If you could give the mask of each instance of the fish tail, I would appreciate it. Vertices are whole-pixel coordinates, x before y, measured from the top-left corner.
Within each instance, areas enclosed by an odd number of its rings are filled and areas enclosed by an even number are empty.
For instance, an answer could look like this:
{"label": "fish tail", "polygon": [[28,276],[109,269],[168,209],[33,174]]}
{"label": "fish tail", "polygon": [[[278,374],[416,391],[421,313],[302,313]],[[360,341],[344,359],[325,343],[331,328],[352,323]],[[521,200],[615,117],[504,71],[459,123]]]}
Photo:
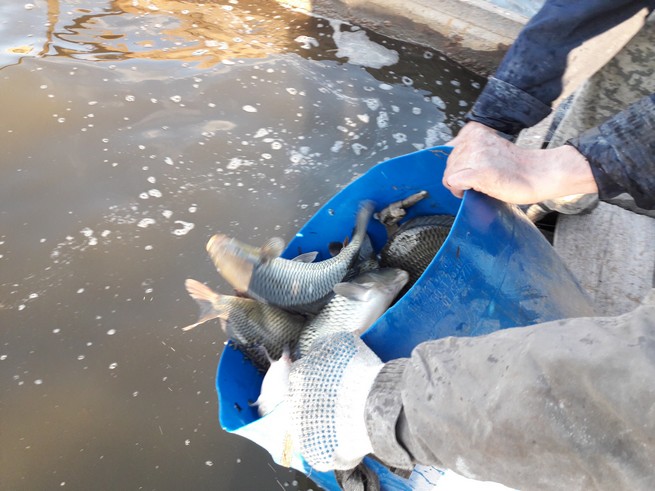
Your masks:
{"label": "fish tail", "polygon": [[374,204],[371,200],[366,200],[361,203],[357,216],[356,220],[355,231],[353,235],[353,241],[363,241],[367,230],[368,224],[372,216],[374,209]]}
{"label": "fish tail", "polygon": [[200,310],[198,319],[195,323],[182,328],[182,330],[187,331],[208,320],[213,319],[219,316],[221,313],[214,308],[214,304],[220,295],[205,285],[193,279],[187,279],[185,282],[185,286],[189,294],[197,303]]}

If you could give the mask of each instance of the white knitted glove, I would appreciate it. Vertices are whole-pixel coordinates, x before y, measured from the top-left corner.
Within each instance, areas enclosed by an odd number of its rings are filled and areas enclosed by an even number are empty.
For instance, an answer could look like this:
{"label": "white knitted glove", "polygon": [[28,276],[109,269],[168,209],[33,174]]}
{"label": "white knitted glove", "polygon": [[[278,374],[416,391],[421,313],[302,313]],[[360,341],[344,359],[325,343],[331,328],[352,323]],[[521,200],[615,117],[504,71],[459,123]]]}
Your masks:
{"label": "white knitted glove", "polygon": [[372,446],[366,430],[364,415],[366,400],[375,379],[383,365],[379,358],[354,333],[340,332],[316,341],[307,356],[293,363],[290,378],[289,398],[291,413],[293,442],[306,461],[318,471],[353,469],[367,454],[372,452]]}

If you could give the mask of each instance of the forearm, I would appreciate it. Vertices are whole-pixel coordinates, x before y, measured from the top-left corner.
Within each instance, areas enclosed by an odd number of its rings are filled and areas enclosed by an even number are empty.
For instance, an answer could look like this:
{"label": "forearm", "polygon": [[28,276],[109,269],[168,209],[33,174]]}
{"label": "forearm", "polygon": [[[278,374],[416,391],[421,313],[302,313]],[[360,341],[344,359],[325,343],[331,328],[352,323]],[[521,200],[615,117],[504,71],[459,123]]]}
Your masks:
{"label": "forearm", "polygon": [[631,195],[637,205],[645,209],[655,209],[655,93],[637,102],[599,126],[584,133],[580,136],[567,142],[578,150],[588,161],[596,183],[601,201],[612,198],[624,192]]}
{"label": "forearm", "polygon": [[567,66],[569,52],[584,42],[624,21],[643,8],[651,10],[655,7],[655,0],[592,0],[577,2],[550,0],[545,3],[542,8],[526,25],[508,51],[497,71],[490,80],[468,115],[469,120],[476,121],[508,134],[515,135],[523,128],[532,126],[549,114],[551,104],[562,92],[562,76]]}
{"label": "forearm", "polygon": [[655,377],[655,302],[626,316],[606,319],[572,319],[525,328],[507,329],[481,338],[451,338],[420,344],[409,359],[390,362],[380,373],[367,401],[367,426],[376,456],[389,464],[404,467],[416,462],[447,467],[470,477],[495,481],[522,489],[652,489],[655,484],[651,463],[655,461],[655,408],[652,381]]}

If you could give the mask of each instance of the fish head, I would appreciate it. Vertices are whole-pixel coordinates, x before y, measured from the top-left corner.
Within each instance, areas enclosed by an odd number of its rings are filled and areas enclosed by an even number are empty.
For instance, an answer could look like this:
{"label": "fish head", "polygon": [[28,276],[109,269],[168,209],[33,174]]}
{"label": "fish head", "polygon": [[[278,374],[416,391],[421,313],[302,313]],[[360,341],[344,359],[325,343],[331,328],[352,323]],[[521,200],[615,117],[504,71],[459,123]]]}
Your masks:
{"label": "fish head", "polygon": [[243,293],[247,292],[251,279],[254,267],[258,264],[260,257],[257,248],[248,245],[222,234],[216,234],[210,238],[206,246],[208,254],[218,271],[229,284],[239,292]]}
{"label": "fish head", "polygon": [[358,276],[354,281],[358,283],[370,285],[377,291],[384,295],[392,298],[396,296],[407,282],[409,278],[409,274],[404,270],[397,268],[381,268],[375,270],[366,272]]}
{"label": "fish head", "polygon": [[340,283],[334,286],[334,292],[352,301],[353,307],[357,312],[357,323],[351,326],[353,332],[361,334],[372,325],[386,311],[410,277],[406,271],[396,268],[383,268],[361,274],[349,282]]}

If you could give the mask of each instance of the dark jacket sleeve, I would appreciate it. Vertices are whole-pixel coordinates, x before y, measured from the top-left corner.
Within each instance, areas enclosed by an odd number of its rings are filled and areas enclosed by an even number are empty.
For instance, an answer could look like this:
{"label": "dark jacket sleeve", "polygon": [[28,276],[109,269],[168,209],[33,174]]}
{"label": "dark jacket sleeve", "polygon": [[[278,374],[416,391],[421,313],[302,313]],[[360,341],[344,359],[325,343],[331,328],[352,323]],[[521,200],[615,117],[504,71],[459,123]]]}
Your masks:
{"label": "dark jacket sleeve", "polygon": [[625,192],[632,196],[638,206],[647,210],[655,210],[655,93],[638,101],[600,125],[567,142],[574,147],[587,158],[599,190],[599,199],[606,200]]}
{"label": "dark jacket sleeve", "polygon": [[547,0],[538,13],[533,16],[520,33],[508,51],[495,74],[489,80],[466,119],[479,122],[509,135],[516,135],[524,128],[533,126],[549,114],[552,103],[562,92],[562,76],[566,68],[569,53],[584,42],[626,20],[643,8],[655,9],[655,0],[587,0],[580,2],[565,0]]}
{"label": "dark jacket sleeve", "polygon": [[413,351],[411,358],[391,361],[380,372],[367,399],[366,422],[376,456],[389,465],[406,468],[415,463],[449,468],[467,477],[498,482],[524,491],[612,489],[655,490],[655,293],[654,289],[644,304],[633,312],[619,317],[567,319],[523,328],[506,329],[481,337],[446,338],[421,344]]}

